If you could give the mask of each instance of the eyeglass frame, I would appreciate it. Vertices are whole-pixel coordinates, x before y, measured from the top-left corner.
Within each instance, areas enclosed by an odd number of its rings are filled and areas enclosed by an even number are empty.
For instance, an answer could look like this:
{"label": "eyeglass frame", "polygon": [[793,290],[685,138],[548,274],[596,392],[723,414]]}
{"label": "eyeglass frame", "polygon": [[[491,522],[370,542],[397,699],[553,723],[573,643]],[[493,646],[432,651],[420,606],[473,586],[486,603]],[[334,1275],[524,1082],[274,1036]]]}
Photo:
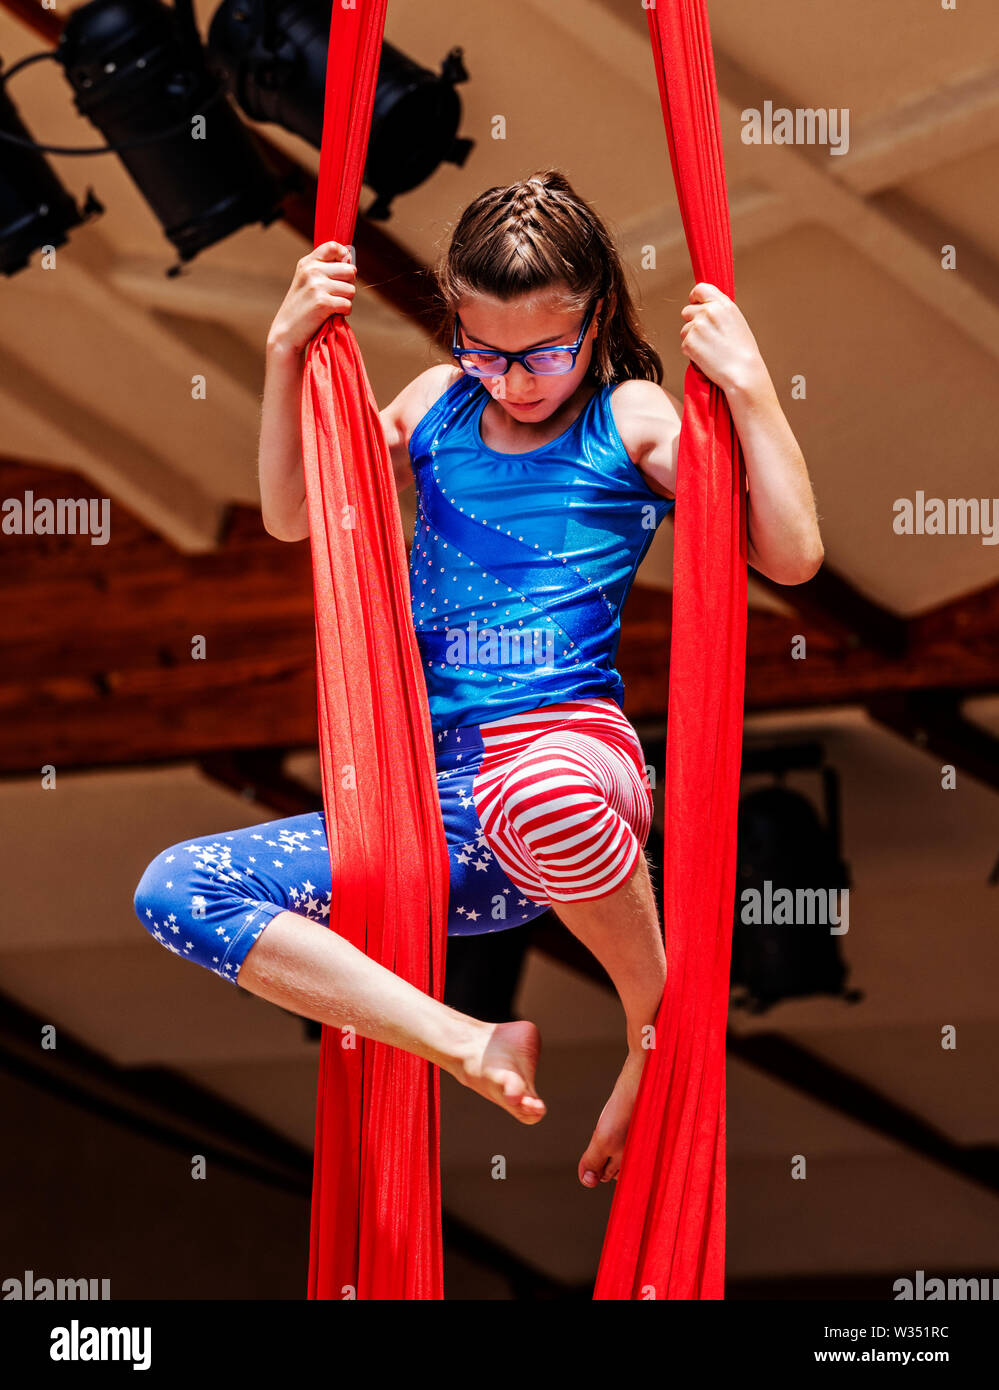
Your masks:
{"label": "eyeglass frame", "polygon": [[[575,368],[577,357],[582,348],[584,339],[594,315],[596,307],[595,301],[587,311],[579,334],[574,344],[556,344],[534,348],[520,352],[501,352],[488,346],[473,349],[458,346],[458,327],[465,331],[456,312],[451,352],[467,374],[479,377],[506,376],[514,362],[520,362],[526,371],[534,375],[550,376],[567,374]],[[572,355],[572,362],[564,371],[549,373],[534,372],[526,359],[536,354],[568,350]],[[502,371],[491,371],[480,373],[467,372],[462,359],[465,355],[480,355],[490,350],[507,363]]]}

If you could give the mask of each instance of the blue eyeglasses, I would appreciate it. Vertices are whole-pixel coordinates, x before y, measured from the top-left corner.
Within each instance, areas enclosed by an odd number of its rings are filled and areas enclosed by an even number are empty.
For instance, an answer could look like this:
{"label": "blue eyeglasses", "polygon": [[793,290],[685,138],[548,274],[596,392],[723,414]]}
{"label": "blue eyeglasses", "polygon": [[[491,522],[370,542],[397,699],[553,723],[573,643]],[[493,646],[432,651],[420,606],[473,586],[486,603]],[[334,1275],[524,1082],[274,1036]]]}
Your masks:
{"label": "blue eyeglasses", "polygon": [[467,373],[480,377],[504,376],[514,362],[520,362],[529,373],[543,375],[565,374],[573,369],[595,310],[594,304],[587,312],[575,343],[547,347],[520,352],[500,353],[494,350],[472,349],[457,346],[460,319],[456,314],[452,346],[452,354]]}

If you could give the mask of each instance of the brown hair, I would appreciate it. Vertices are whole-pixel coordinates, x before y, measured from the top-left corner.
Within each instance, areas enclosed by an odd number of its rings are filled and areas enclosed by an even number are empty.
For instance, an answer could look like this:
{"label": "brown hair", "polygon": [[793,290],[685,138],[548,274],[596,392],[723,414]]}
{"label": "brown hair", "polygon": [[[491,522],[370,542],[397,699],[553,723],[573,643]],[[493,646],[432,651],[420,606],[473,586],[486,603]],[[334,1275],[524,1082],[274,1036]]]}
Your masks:
{"label": "brown hair", "polygon": [[464,297],[485,293],[505,301],[539,289],[569,287],[563,297],[567,308],[582,310],[602,297],[604,301],[588,375],[601,385],[633,378],[663,382],[662,359],[642,331],[616,248],[602,220],[557,170],[547,169],[519,182],[486,190],[465,209],[453,232],[448,251],[436,274],[445,308],[444,340],[450,346],[458,305]]}

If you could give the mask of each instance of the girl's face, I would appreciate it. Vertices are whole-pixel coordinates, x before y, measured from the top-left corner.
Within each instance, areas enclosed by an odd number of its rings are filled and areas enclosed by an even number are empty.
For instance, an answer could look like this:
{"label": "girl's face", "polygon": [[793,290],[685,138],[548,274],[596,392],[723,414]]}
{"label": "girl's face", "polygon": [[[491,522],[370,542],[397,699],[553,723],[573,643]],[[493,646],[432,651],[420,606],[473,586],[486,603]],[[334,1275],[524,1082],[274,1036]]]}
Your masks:
{"label": "girl's face", "polygon": [[[505,301],[481,293],[462,301],[457,310],[461,321],[460,346],[513,352],[576,343],[586,313],[565,308],[557,293],[546,289]],[[572,370],[564,374],[546,376],[529,372],[521,362],[512,363],[504,376],[480,378],[491,394],[512,419],[533,422],[546,419],[574,394],[587,374],[598,332],[597,324],[603,301],[599,300]]]}

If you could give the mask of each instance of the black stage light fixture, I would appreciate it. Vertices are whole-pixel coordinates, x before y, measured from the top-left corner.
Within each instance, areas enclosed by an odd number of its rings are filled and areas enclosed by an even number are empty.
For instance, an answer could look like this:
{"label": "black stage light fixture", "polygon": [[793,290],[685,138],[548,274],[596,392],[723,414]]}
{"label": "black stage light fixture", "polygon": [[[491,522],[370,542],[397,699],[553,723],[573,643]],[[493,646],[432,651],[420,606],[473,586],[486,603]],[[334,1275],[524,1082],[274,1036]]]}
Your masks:
{"label": "black stage light fixture", "polygon": [[33,252],[47,246],[58,247],[66,242],[69,231],[104,210],[90,189],[82,210],[61,182],[33,141],[4,85],[7,74],[0,73],[0,132],[16,141],[5,140],[0,146],[0,273],[9,276],[24,268]]}
{"label": "black stage light fixture", "polygon": [[79,153],[116,152],[184,261],[245,225],[257,222],[267,225],[279,215],[285,190],[228,100],[225,88],[207,65],[188,0],[179,0],[173,10],[158,0],[92,0],[69,14],[55,53],[74,92],[76,109],[103,133],[108,145]]}
{"label": "black stage light fixture", "polygon": [[[733,1003],[757,1014],[765,1011],[782,999],[831,994],[852,1003],[863,997],[859,991],[845,987],[848,968],[841,956],[843,891],[850,888],[850,873],[840,853],[838,776],[831,767],[820,767],[822,751],[805,744],[799,751],[786,748],[771,751],[778,780],[789,767],[816,767],[821,773],[825,796],[825,819],[807,797],[778,783],[748,793],[739,800],[737,865],[732,950]],[[753,771],[754,756],[746,753],[743,772]],[[759,753],[755,755],[757,770],[761,770]],[[793,921],[784,920],[790,907]]]}
{"label": "black stage light fixture", "polygon": [[[209,27],[208,48],[242,110],[255,120],[273,122],[321,148],[326,73],[332,0],[224,0]],[[455,86],[468,79],[459,47],[449,51],[438,75],[412,61],[389,43],[383,41],[363,181],[376,195],[364,215],[377,221],[389,218],[392,198],[423,183],[443,161],[463,165],[475,142],[456,135],[463,111]]]}

